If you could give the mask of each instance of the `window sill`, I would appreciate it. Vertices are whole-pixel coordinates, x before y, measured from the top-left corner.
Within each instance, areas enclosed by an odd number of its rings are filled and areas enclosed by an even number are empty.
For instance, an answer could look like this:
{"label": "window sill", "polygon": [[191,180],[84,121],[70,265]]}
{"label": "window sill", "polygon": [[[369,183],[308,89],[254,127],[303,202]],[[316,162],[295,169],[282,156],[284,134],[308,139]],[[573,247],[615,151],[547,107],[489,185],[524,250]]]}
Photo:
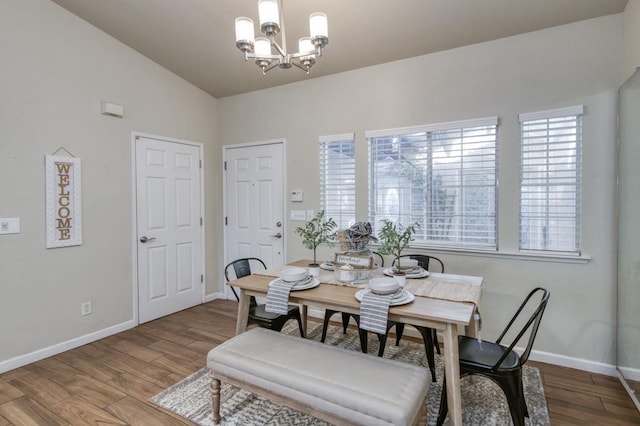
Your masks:
{"label": "window sill", "polygon": [[[523,252],[517,252],[497,251],[488,249],[472,248],[465,249],[436,246],[419,246],[411,246],[406,250],[412,250],[418,252],[414,254],[422,253],[427,254],[440,253],[445,254],[471,256],[491,258],[521,260],[547,262],[565,263],[574,264],[587,264],[591,259],[591,257],[582,255],[573,255],[558,253],[553,253]],[[374,251],[377,245],[372,245]]]}

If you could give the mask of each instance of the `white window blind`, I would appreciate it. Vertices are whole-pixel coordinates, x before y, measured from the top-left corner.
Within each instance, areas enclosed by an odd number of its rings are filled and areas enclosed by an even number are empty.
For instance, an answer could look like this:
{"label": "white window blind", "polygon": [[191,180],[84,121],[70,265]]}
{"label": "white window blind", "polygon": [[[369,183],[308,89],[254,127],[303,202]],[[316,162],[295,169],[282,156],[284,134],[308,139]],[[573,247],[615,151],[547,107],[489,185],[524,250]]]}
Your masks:
{"label": "white window blind", "polygon": [[497,248],[496,233],[497,117],[371,132],[366,134],[369,143],[370,203],[370,222],[378,229],[381,220],[388,219],[406,226],[416,222],[421,224],[413,244],[467,247]]}
{"label": "white window blind", "polygon": [[565,108],[520,115],[521,139],[520,216],[520,248],[524,250],[539,250],[580,254],[581,208],[581,186],[582,180],[581,163],[582,122],[583,106]]}
{"label": "white window blind", "polygon": [[333,218],[339,229],[346,229],[355,223],[355,143],[353,134],[343,134],[345,135],[324,136],[320,138],[320,208],[325,210],[325,216]]}

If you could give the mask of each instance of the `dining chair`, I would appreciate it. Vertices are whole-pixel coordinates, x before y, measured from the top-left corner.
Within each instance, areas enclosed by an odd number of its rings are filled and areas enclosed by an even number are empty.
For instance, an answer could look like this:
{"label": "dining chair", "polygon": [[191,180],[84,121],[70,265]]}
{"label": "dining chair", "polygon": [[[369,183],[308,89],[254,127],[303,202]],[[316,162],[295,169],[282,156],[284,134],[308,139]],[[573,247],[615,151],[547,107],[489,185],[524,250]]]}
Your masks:
{"label": "dining chair", "polygon": [[[325,341],[329,323],[332,316],[340,311],[326,309],[323,324],[323,329],[321,339],[321,343]],[[340,312],[342,318],[343,334],[347,334],[346,333],[351,316],[353,317],[359,329],[359,315],[344,312]],[[374,261],[374,266],[380,268],[384,267],[384,258],[379,252],[371,251]],[[366,351],[366,342],[363,347],[362,335],[360,336],[361,340],[361,347],[364,353]],[[366,338],[366,334],[364,337]]]}
{"label": "dining chair", "polygon": [[[524,365],[528,359],[545,309],[549,299],[550,293],[546,289],[538,287],[529,293],[498,338],[495,343],[489,342],[466,336],[458,336],[459,352],[460,376],[477,375],[485,377],[496,383],[503,391],[507,399],[514,426],[523,426],[525,422],[525,417],[529,417],[523,390],[522,371]],[[515,322],[521,323],[526,314],[532,310],[533,312],[509,346],[502,345],[502,340]],[[437,425],[442,425],[446,417],[448,409],[447,405],[446,384],[443,382]],[[530,328],[527,346],[521,355],[514,351],[514,347]],[[537,298],[533,298],[537,293],[540,299],[536,303]]]}
{"label": "dining chair", "polygon": [[[288,304],[287,314],[278,314],[265,311],[266,304],[258,304],[255,296],[250,296],[250,304],[248,316],[248,324],[256,324],[261,327],[277,331],[281,331],[284,325],[288,320],[293,319],[297,320],[299,327],[300,335],[305,338],[299,306]],[[266,270],[266,264],[259,258],[252,257],[237,259],[225,266],[224,273],[226,281],[230,281],[229,273],[232,267],[236,278],[238,279],[252,274],[251,269],[251,262],[261,265]],[[239,298],[234,288],[231,286],[232,291],[239,302]]]}

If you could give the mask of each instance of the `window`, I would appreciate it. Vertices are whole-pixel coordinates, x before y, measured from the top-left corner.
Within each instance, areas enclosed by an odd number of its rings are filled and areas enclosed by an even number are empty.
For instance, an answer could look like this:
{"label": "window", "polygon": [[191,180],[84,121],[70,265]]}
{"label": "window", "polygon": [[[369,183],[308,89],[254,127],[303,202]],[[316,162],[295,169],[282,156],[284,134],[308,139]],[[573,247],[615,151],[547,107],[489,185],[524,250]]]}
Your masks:
{"label": "window", "polygon": [[422,224],[415,237],[414,244],[465,247],[496,248],[496,185],[497,117],[490,118],[369,132],[366,135],[369,143],[370,203],[370,220],[375,228],[379,227],[381,220],[388,219],[406,226],[416,222]]}
{"label": "window", "polygon": [[580,253],[581,167],[582,116],[583,106],[567,108],[520,115],[521,137],[520,218],[520,248],[524,250],[539,250],[563,252]]}
{"label": "window", "polygon": [[320,187],[321,209],[325,209],[325,215],[334,219],[339,229],[346,229],[355,223],[355,145],[353,133],[344,135],[326,136],[320,138]]}

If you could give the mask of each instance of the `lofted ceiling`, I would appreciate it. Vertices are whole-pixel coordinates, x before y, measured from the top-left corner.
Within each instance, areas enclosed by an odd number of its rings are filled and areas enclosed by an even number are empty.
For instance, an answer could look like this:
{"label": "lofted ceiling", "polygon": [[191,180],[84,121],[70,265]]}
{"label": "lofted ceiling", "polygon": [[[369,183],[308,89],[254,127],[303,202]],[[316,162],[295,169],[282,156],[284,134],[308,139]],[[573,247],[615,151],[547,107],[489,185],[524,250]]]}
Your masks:
{"label": "lofted ceiling", "polygon": [[220,98],[303,80],[487,41],[606,15],[623,12],[628,0],[284,0],[284,15],[288,46],[297,47],[297,39],[308,34],[308,16],[315,11],[326,12],[329,23],[329,43],[309,75],[296,68],[285,70],[276,68],[264,76],[252,62],[245,62],[242,54],[235,46],[234,19],[240,16],[248,16],[258,22],[257,0],[51,0],[215,97]]}

